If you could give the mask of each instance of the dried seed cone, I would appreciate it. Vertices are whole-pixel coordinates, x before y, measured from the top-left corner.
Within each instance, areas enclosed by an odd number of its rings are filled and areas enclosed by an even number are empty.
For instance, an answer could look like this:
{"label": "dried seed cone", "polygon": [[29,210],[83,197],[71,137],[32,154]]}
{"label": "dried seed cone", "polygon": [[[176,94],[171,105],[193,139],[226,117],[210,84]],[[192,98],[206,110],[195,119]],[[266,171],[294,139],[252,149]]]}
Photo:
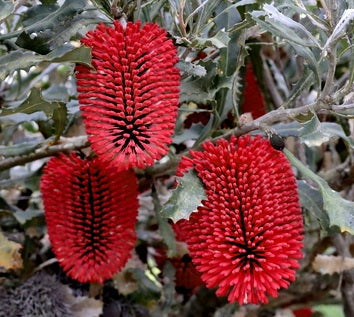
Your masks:
{"label": "dried seed cone", "polygon": [[97,158],[90,159],[81,157],[73,152],[70,156],[61,155],[50,160],[45,168],[40,184],[42,194],[49,237],[55,254],[60,264],[70,277],[81,282],[102,282],[109,278],[123,267],[130,256],[136,240],[135,227],[138,206],[136,177],[132,171],[125,171],[118,173]]}
{"label": "dried seed cone", "polygon": [[184,170],[194,167],[205,186],[207,198],[197,212],[192,213],[189,220],[183,220],[177,223],[183,231],[193,261],[203,280],[209,288],[217,287],[216,295],[227,296],[230,302],[249,303],[267,303],[268,295],[276,297],[280,288],[286,288],[295,278],[295,269],[299,268],[298,259],[302,258],[303,223],[296,182],[290,165],[283,153],[275,150],[268,141],[260,137],[245,136],[240,138],[232,137],[229,141],[222,139],[215,145],[210,142],[205,143],[201,152],[191,152],[191,159],[182,160],[180,169]]}

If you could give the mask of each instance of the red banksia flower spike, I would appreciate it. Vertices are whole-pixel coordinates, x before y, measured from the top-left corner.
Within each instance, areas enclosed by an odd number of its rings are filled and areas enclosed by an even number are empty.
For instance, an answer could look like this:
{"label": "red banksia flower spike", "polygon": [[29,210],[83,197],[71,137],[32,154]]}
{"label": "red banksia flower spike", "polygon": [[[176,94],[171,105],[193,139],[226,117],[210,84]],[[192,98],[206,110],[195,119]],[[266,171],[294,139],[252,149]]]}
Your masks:
{"label": "red banksia flower spike", "polygon": [[[221,138],[215,145],[210,142],[203,143],[203,151],[191,153],[191,159],[200,178],[204,184],[207,198],[197,212],[192,213],[189,220],[182,220],[178,223],[182,229],[193,261],[203,280],[209,288],[217,287],[216,295],[227,296],[230,302],[249,303],[266,303],[268,295],[276,297],[280,288],[286,288],[295,278],[295,269],[299,268],[298,259],[302,258],[303,223],[296,182],[290,164],[282,152],[275,150],[268,141],[260,137],[243,136],[239,138],[231,137],[230,141]],[[189,159],[183,163],[186,169],[193,167]]]}
{"label": "red banksia flower spike", "polygon": [[92,48],[92,63],[94,70],[81,65],[76,68],[76,76],[80,102],[87,134],[93,150],[106,162],[112,162],[118,169],[127,169],[131,167],[143,168],[150,165],[167,153],[169,144],[173,133],[178,109],[180,76],[179,71],[175,66],[178,60],[176,49],[171,40],[167,38],[167,32],[155,24],[148,23],[141,27],[140,22],[127,24],[125,30],[119,22],[115,21],[113,27],[100,24],[94,30],[87,33],[86,37],[81,40],[83,44]]}
{"label": "red banksia flower spike", "polygon": [[265,114],[266,112],[266,107],[263,95],[256,78],[255,74],[254,74],[252,65],[249,61],[246,66],[245,81],[245,86],[243,96],[242,110],[244,113],[249,112],[251,113],[253,118],[255,119]]}
{"label": "red banksia flower spike", "polygon": [[102,282],[123,268],[130,256],[136,240],[135,227],[138,207],[137,192],[137,182],[134,173],[130,170],[116,173],[114,169],[96,158],[90,159],[81,157],[73,152],[70,156],[61,155],[50,160],[45,168],[40,184],[49,236],[53,250],[60,264],[70,277],[81,282]]}

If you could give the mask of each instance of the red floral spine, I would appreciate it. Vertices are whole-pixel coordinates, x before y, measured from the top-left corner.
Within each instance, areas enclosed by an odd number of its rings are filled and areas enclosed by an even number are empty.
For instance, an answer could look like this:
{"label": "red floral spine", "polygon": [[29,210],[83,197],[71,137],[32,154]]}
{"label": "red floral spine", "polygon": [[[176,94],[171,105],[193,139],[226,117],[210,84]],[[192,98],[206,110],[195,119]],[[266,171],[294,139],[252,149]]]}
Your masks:
{"label": "red floral spine", "polygon": [[116,20],[113,28],[102,24],[98,25],[96,29],[88,32],[82,43],[92,48],[92,61],[93,69],[81,65],[76,68],[76,75],[80,102],[86,129],[92,149],[106,162],[111,162],[120,170],[132,167],[144,168],[152,164],[166,154],[174,129],[179,101],[179,94],[180,74],[175,65],[178,60],[176,49],[164,30],[155,24],[147,23],[141,28],[140,23],[128,23],[125,28]]}
{"label": "red floral spine", "polygon": [[45,168],[40,184],[42,194],[49,237],[55,254],[60,264],[70,277],[81,282],[101,282],[110,278],[124,266],[130,256],[136,240],[135,227],[138,205],[137,195],[138,191],[136,177],[132,171],[125,171],[117,173],[97,158],[90,159],[81,157],[73,152],[70,156],[61,155],[50,160]]}
{"label": "red floral spine", "polygon": [[221,138],[215,145],[210,142],[203,143],[203,152],[191,152],[191,159],[184,160],[182,164],[183,168],[193,168],[191,162],[204,184],[207,198],[197,212],[192,212],[189,221],[183,220],[177,223],[183,231],[184,240],[187,242],[191,257],[203,280],[209,288],[217,287],[216,295],[227,296],[230,302],[249,303],[266,303],[268,295],[276,297],[280,288],[286,288],[295,278],[295,271],[299,266],[298,261],[302,256],[303,224],[296,182],[290,164],[283,153],[274,149],[267,140],[260,137],[243,136],[239,138],[231,137],[230,141]]}
{"label": "red floral spine", "polygon": [[248,63],[246,66],[245,83],[245,87],[243,95],[243,99],[242,108],[243,113],[250,112],[253,118],[255,119],[265,114],[266,112],[266,107],[263,95],[256,78],[255,73],[254,75],[252,64]]}

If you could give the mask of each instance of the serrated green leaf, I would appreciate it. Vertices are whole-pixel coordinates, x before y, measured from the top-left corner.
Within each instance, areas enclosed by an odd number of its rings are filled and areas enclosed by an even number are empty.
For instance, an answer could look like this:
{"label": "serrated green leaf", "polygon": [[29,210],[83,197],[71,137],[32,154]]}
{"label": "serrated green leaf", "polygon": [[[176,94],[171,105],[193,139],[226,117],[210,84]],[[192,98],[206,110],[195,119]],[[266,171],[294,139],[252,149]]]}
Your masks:
{"label": "serrated green leaf", "polygon": [[177,177],[177,188],[173,190],[171,198],[166,202],[162,209],[161,213],[164,217],[172,219],[172,221],[176,223],[178,221],[182,219],[189,219],[191,213],[197,211],[197,207],[202,205],[201,201],[206,199],[206,197],[203,185],[201,181],[194,170],[190,170],[181,177]]}
{"label": "serrated green leaf", "polygon": [[310,121],[304,123],[301,132],[300,130],[300,135],[301,141],[305,143],[308,147],[315,146],[319,146],[326,142],[328,142],[334,138],[342,138],[345,143],[353,149],[354,149],[354,141],[349,137],[345,133],[343,129],[339,124],[331,122],[320,122],[317,116],[314,114]]}
{"label": "serrated green leaf", "polygon": [[156,191],[153,191],[152,196],[154,205],[154,209],[157,221],[159,227],[159,231],[163,239],[168,248],[167,256],[172,257],[176,255],[177,251],[175,236],[174,232],[172,228],[168,222],[167,219],[162,216],[161,211],[162,208],[159,201]]}
{"label": "serrated green leaf", "polygon": [[58,102],[48,102],[43,100],[39,90],[37,89],[32,89],[31,93],[27,100],[25,100],[22,104],[15,108],[8,109],[3,109],[0,114],[0,117],[20,113],[30,114],[38,112],[44,112],[48,118],[52,118],[55,110],[63,106],[63,104]]}
{"label": "serrated green leaf", "polygon": [[230,39],[228,33],[222,30],[220,30],[215,36],[207,38],[198,37],[194,38],[192,42],[192,46],[196,48],[201,49],[212,46],[219,49],[222,48],[226,48]]}
{"label": "serrated green leaf", "polygon": [[323,198],[323,203],[324,209],[327,213],[329,218],[329,222],[330,226],[338,226],[342,232],[346,231],[350,233],[350,234],[354,234],[354,203],[345,199],[341,197],[339,193],[330,188],[327,182],[313,172],[307,167],[302,164],[291,152],[284,148],[284,153],[287,157],[293,166],[297,168],[300,173],[304,176],[314,181],[318,186]]}
{"label": "serrated green leaf", "polygon": [[42,90],[42,95],[43,99],[50,102],[54,101],[67,103],[69,100],[69,94],[67,89],[65,86],[55,85],[57,84],[52,84],[49,88],[43,91]]}
{"label": "serrated green leaf", "polygon": [[37,5],[30,8],[26,11],[24,12],[22,26],[26,27],[30,26],[39,21],[43,19],[50,14],[58,10],[59,6],[55,4],[50,4],[46,5]]}
{"label": "serrated green leaf", "polygon": [[279,11],[274,5],[270,4],[264,4],[263,8],[267,16],[266,21],[272,24],[278,31],[282,33],[284,38],[289,38],[294,40],[298,44],[305,46],[313,46],[318,48],[322,48],[321,47],[316,38],[301,24],[286,16]]}
{"label": "serrated green leaf", "polygon": [[177,134],[174,135],[173,139],[173,143],[178,144],[180,144],[188,140],[197,140],[200,135],[204,127],[204,125],[200,123],[197,124],[193,123],[191,127],[188,129],[184,129]]}
{"label": "serrated green leaf", "polygon": [[237,23],[239,23],[242,19],[237,9],[237,4],[229,6],[209,22],[215,23],[217,31],[218,30],[224,29],[227,30],[229,29]]}
{"label": "serrated green leaf", "polygon": [[323,209],[323,202],[321,193],[316,189],[312,187],[304,181],[301,180],[297,182],[298,186],[298,190],[300,198],[301,206],[309,211],[313,216],[317,218],[322,229],[328,230],[329,226],[329,221],[328,216]]}
{"label": "serrated green leaf", "polygon": [[36,35],[32,37],[25,31],[20,34],[15,43],[17,45],[22,48],[34,51],[34,52],[44,55],[42,54],[47,54],[50,52],[50,48],[46,40],[47,39],[40,38]]}
{"label": "serrated green leaf", "polygon": [[37,55],[32,52],[24,50],[17,50],[10,53],[1,57],[0,58],[0,79],[4,79],[10,73],[17,69],[26,69],[31,66],[35,65],[41,62],[66,62],[81,63],[91,67],[91,49],[84,46],[76,48],[70,45],[64,45],[45,55]]}
{"label": "serrated green leaf", "polygon": [[0,20],[6,19],[13,11],[14,9],[14,3],[11,1],[6,1],[0,0]]}
{"label": "serrated green leaf", "polygon": [[237,65],[237,58],[239,54],[240,48],[237,41],[239,40],[240,34],[235,32],[229,37],[229,41],[227,43],[227,48],[222,48],[220,51],[220,57],[219,66],[223,72],[225,76],[232,76],[234,73],[236,69]]}
{"label": "serrated green leaf", "polygon": [[[34,32],[40,32],[48,29],[53,30],[71,21],[73,17],[74,17],[80,13],[85,9],[86,4],[86,0],[76,0],[74,1],[70,0],[66,0],[61,7],[60,7],[55,11],[49,15],[45,15],[44,18],[30,25],[24,29],[26,32],[30,34]],[[12,38],[18,36],[23,30],[12,32],[0,36],[0,40]]]}
{"label": "serrated green leaf", "polygon": [[176,66],[185,74],[195,76],[202,77],[206,75],[206,69],[202,66],[188,61],[180,60],[177,64]]}
{"label": "serrated green leaf", "polygon": [[25,224],[27,221],[31,220],[36,217],[42,216],[43,214],[43,210],[36,209],[32,207],[30,207],[25,210],[25,211],[18,209],[15,213],[14,211],[13,215],[16,219],[21,225]]}
{"label": "serrated green leaf", "polygon": [[194,146],[196,146],[198,145],[202,142],[209,136],[210,136],[214,122],[215,118],[214,114],[211,114],[208,123],[204,127],[200,133],[199,136],[194,144]]}
{"label": "serrated green leaf", "polygon": [[311,45],[298,36],[295,32],[283,25],[279,23],[268,18],[264,21],[259,18],[259,12],[254,11],[250,13],[250,14],[255,21],[260,27],[269,32],[275,36],[279,37],[289,43],[299,55],[305,58],[309,64],[310,69],[314,72],[318,85],[320,84],[321,80],[319,67],[318,60],[310,48],[306,46],[313,46],[318,47],[315,45]]}
{"label": "serrated green leaf", "polygon": [[323,49],[324,51],[341,37],[349,33],[353,34],[353,27],[351,31],[352,32],[346,32],[347,28],[354,20],[354,8],[350,8],[352,9],[347,9],[344,11],[342,16],[335,27],[331,35],[328,39]]}
{"label": "serrated green leaf", "polygon": [[59,139],[63,132],[66,126],[67,118],[67,109],[65,105],[65,104],[57,102],[57,103],[59,107],[53,110],[53,117],[55,133],[55,138],[54,142],[55,142]]}
{"label": "serrated green leaf", "polygon": [[192,80],[184,80],[181,85],[180,102],[181,103],[193,101],[193,102],[203,104],[213,100],[214,99],[215,91],[211,90],[207,91],[204,91],[199,83],[199,82]]}
{"label": "serrated green leaf", "polygon": [[277,134],[282,137],[296,136],[297,137],[299,135],[302,128],[302,126],[299,122],[295,121],[291,121],[293,122],[284,123],[280,123],[272,125],[271,127],[276,133]]}

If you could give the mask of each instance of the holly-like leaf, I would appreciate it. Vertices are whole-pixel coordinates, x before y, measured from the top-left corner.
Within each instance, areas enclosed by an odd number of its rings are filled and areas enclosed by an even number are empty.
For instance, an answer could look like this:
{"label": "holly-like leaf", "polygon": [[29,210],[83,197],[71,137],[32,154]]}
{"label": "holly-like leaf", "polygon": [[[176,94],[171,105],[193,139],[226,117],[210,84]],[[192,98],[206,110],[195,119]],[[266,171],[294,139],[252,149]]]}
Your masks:
{"label": "holly-like leaf", "polygon": [[31,50],[40,54],[46,54],[50,52],[50,48],[46,40],[42,38],[40,38],[36,35],[31,36],[25,31],[20,34],[15,43],[17,45],[22,48]]}
{"label": "holly-like leaf", "polygon": [[301,206],[309,211],[319,222],[322,229],[328,230],[329,226],[329,222],[328,215],[324,212],[323,207],[322,195],[318,190],[312,187],[303,180],[300,180],[297,182],[298,186],[298,190],[300,198]]}
{"label": "holly-like leaf", "polygon": [[[319,57],[316,57],[312,50],[308,47],[319,47],[319,45],[314,37],[309,35],[310,33],[299,23],[281,14],[279,16],[277,9],[270,5],[267,5],[268,12],[260,11],[254,11],[250,13],[253,19],[261,28],[282,39],[289,43],[299,55],[303,57],[307,60],[309,67],[314,73],[318,84],[321,82],[320,70],[318,62]],[[276,14],[268,8],[273,7],[278,13]],[[259,17],[266,16],[264,21]]]}
{"label": "holly-like leaf", "polygon": [[14,3],[11,1],[6,1],[0,0],[0,20],[6,19],[13,11],[14,9]]}
{"label": "holly-like leaf", "polygon": [[302,126],[299,122],[295,121],[293,121],[291,122],[283,123],[283,122],[272,125],[271,127],[276,133],[277,134],[282,137],[297,136],[299,136],[299,134],[302,128]]}
{"label": "holly-like leaf", "polygon": [[164,241],[168,248],[168,252],[167,253],[169,257],[171,257],[175,256],[177,252],[175,236],[174,232],[172,228],[168,222],[167,219],[162,216],[161,211],[161,207],[160,202],[158,196],[156,192],[153,192],[152,195],[154,205],[154,209],[157,221],[159,227],[159,231]]}
{"label": "holly-like leaf", "polygon": [[65,129],[67,120],[67,109],[65,105],[65,104],[57,102],[56,103],[59,107],[53,110],[53,117],[55,133],[55,141],[57,141],[60,137]]}
{"label": "holly-like leaf", "polygon": [[175,134],[173,138],[173,143],[178,144],[180,144],[186,141],[190,140],[194,140],[198,139],[202,131],[203,131],[204,125],[200,123],[195,124],[194,122],[191,127],[192,128],[186,129],[184,129]]}
{"label": "holly-like leaf", "polygon": [[32,114],[38,112],[44,112],[48,118],[52,118],[55,110],[66,105],[58,102],[48,102],[43,99],[39,90],[37,89],[33,89],[30,95],[27,100],[25,100],[22,104],[15,108],[9,108],[1,110],[0,116],[6,116],[18,113]]}
{"label": "holly-like leaf", "polygon": [[180,60],[177,65],[178,68],[185,74],[200,77],[202,77],[206,75],[206,70],[203,66],[192,63],[188,61]]}
{"label": "holly-like leaf", "polygon": [[164,217],[172,219],[172,221],[176,223],[178,221],[182,219],[189,219],[191,213],[197,211],[197,207],[202,205],[202,200],[206,200],[206,197],[203,185],[201,181],[198,177],[195,171],[193,169],[185,173],[183,177],[177,177],[177,188],[173,190],[171,198],[167,201],[162,210],[162,214]]}
{"label": "holly-like leaf", "polygon": [[[59,27],[65,25],[70,25],[73,18],[85,10],[86,4],[86,0],[77,0],[73,1],[71,0],[67,0],[56,10],[48,15],[43,15],[43,19],[41,19],[25,28],[25,31],[30,34],[34,32],[40,32],[46,30],[54,30]],[[20,30],[5,34],[0,35],[0,40],[12,38],[17,36],[24,30]]]}
{"label": "holly-like leaf", "polygon": [[226,48],[230,39],[229,35],[226,31],[220,30],[215,36],[208,38],[196,37],[192,42],[192,46],[193,46],[199,49],[203,49],[207,47],[211,47],[212,46],[219,49],[222,48]]}
{"label": "holly-like leaf", "polygon": [[26,27],[30,26],[39,21],[45,18],[50,14],[54,12],[59,9],[59,6],[55,4],[47,4],[43,5],[37,5],[30,8],[26,11],[24,12],[23,17],[23,21],[22,23],[24,27]]}
{"label": "holly-like leaf", "polygon": [[311,119],[303,124],[303,128],[300,133],[300,137],[302,141],[309,147],[314,146],[319,146],[326,142],[330,141],[331,139],[342,138],[345,143],[353,149],[354,149],[354,141],[349,137],[345,133],[343,129],[339,124],[331,122],[320,122],[317,116],[313,115]]}
{"label": "holly-like leaf", "polygon": [[317,184],[322,195],[324,209],[327,213],[329,217],[329,224],[332,226],[338,226],[342,232],[346,231],[354,235],[354,203],[345,199],[341,197],[339,193],[330,188],[327,182],[313,172],[308,168],[301,163],[291,152],[286,149],[283,150],[285,154],[294,167],[296,167],[301,174],[306,177],[312,180]]}
{"label": "holly-like leaf", "polygon": [[22,268],[22,259],[20,253],[20,249],[23,247],[18,243],[14,242],[7,239],[4,234],[0,231],[0,269],[11,270],[9,269],[14,269],[14,270]]}
{"label": "holly-like leaf", "polygon": [[91,65],[91,49],[84,46],[77,48],[70,45],[63,45],[52,51],[46,55],[42,55],[36,54],[30,51],[24,50],[18,50],[11,52],[8,54],[0,57],[0,80],[5,78],[10,73],[17,69],[26,69],[41,62],[66,62],[79,63],[84,64],[90,67]]}

